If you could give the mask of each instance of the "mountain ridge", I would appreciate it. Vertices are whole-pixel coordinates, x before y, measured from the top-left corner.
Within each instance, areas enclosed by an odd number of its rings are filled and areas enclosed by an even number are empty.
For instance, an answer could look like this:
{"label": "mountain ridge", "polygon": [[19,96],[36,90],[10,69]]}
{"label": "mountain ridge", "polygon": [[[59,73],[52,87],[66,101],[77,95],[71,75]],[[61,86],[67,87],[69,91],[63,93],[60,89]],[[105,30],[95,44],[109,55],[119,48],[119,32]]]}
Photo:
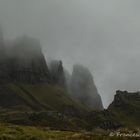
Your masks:
{"label": "mountain ridge", "polygon": [[[50,126],[53,128],[70,129],[82,129],[91,130],[95,128],[110,129],[117,129],[121,127],[139,127],[140,125],[139,121],[140,115],[140,92],[130,93],[126,91],[117,91],[113,101],[106,110],[103,108],[102,101],[97,89],[92,75],[88,68],[81,65],[75,65],[73,68],[73,72],[71,76],[66,72],[61,60],[53,60],[48,67],[48,65],[42,52],[40,44],[36,39],[29,38],[25,36],[17,40],[13,43],[11,48],[4,49],[5,45],[3,41],[4,40],[0,40],[0,48],[3,52],[0,58],[0,113],[2,117],[0,117],[0,122],[5,122],[18,124],[25,125],[43,125]],[[129,114],[133,114],[130,117]]]}

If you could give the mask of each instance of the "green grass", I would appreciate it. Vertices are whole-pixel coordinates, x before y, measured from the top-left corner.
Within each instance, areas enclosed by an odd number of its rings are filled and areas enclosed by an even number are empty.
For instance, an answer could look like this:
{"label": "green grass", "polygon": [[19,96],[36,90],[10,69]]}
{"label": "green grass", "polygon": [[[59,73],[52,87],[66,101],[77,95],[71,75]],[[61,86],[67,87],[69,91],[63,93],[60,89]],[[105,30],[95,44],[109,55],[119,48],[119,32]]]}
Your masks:
{"label": "green grass", "polygon": [[87,108],[78,102],[73,99],[68,95],[66,90],[56,85],[41,84],[39,85],[21,85],[19,86],[23,88],[22,89],[26,90],[29,94],[35,98],[41,103],[49,107],[57,110],[61,110],[64,106],[70,105],[78,109],[79,110],[85,110],[83,111],[87,110]]}
{"label": "green grass", "polygon": [[23,99],[24,99],[24,101],[28,104],[26,105],[34,109],[39,108],[37,109],[42,109],[42,108],[37,100],[38,99],[34,99],[37,101],[35,101],[31,98],[30,98],[28,94],[27,94],[20,88],[16,85],[14,84],[9,84],[5,85],[7,89],[8,89],[12,92],[13,92],[19,96]]}
{"label": "green grass", "polygon": [[[38,127],[24,126],[20,126],[8,124],[0,124],[0,140],[134,140],[132,139],[138,140],[138,138],[120,137],[115,136],[111,137],[109,136],[110,132],[111,131],[106,131],[98,129],[93,130],[93,132],[79,131],[75,132],[69,131],[51,130],[49,128],[45,127]],[[123,133],[127,133],[130,131],[126,129],[118,130],[118,131]]]}
{"label": "green grass", "polygon": [[[38,84],[34,85],[22,84],[16,84],[11,83],[4,85],[5,89],[7,89],[9,92],[14,93],[12,97],[10,98],[14,98],[13,96],[15,95],[20,97],[20,98],[24,100],[25,104],[25,106],[30,108],[34,110],[39,110],[37,111],[43,110],[47,111],[48,110],[55,110],[59,111],[63,110],[63,108],[67,106],[71,106],[75,108],[77,110],[82,112],[89,111],[87,107],[83,105],[75,99],[74,99],[68,94],[66,90],[61,87],[57,85],[45,84]],[[10,97],[8,96],[7,98],[9,99]]]}

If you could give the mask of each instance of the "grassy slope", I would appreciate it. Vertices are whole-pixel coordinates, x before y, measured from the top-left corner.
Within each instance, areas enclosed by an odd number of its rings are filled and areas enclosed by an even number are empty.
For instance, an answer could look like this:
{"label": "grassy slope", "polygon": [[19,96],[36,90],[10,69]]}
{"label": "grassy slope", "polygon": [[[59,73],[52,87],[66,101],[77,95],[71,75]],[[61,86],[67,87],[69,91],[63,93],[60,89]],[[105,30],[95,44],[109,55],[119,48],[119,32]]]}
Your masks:
{"label": "grassy slope", "polygon": [[13,92],[19,96],[23,99],[24,99],[25,103],[26,101],[27,106],[31,107],[31,108],[36,110],[37,109],[38,110],[43,109],[47,109],[47,106],[45,106],[41,103],[35,98],[30,96],[21,89],[21,88],[14,84],[8,84],[6,85],[7,89],[8,89],[12,92]]}
{"label": "grassy slope", "polygon": [[[94,132],[88,132],[84,131],[80,132],[65,131],[51,130],[49,128],[43,127],[36,127],[24,126],[20,126],[8,124],[0,124],[0,140],[121,140],[133,140],[133,139],[137,140],[140,138],[126,137],[119,137],[115,136],[111,137],[109,136],[110,132],[109,131],[97,130],[99,129],[92,131]],[[130,131],[123,130],[119,130],[119,132],[124,132],[128,133]],[[140,131],[136,132],[139,133],[139,132]]]}
{"label": "grassy slope", "polygon": [[[61,110],[63,107],[68,105],[76,107],[79,110],[87,111],[87,108],[81,104],[74,100],[67,94],[65,90],[60,87],[56,85],[40,84],[42,85],[23,85],[7,84],[6,87],[10,90],[24,99],[31,108],[38,108],[40,112],[40,110],[52,110],[50,109],[57,110]],[[108,120],[120,122],[125,126],[130,127],[139,127],[140,125],[140,120],[139,122],[140,114],[140,96],[126,96],[126,95],[121,97],[121,100],[123,104],[118,107],[111,105],[110,106],[108,109],[109,113],[109,116],[104,115],[104,111],[100,111],[96,113],[89,119],[87,118],[86,120],[91,126],[93,128],[97,126],[105,121],[109,121]]]}
{"label": "grassy slope", "polygon": [[84,111],[88,109],[83,105],[81,104],[77,101],[71,98],[64,89],[56,85],[41,84],[35,85],[31,85],[7,84],[6,86],[10,91],[15,93],[19,96],[23,98],[28,104],[31,108],[40,109],[50,110],[52,109],[57,110],[61,110],[63,106],[68,106],[66,105],[74,106],[76,109]]}
{"label": "grassy slope", "polygon": [[61,110],[63,106],[65,106],[70,105],[75,107],[80,110],[86,110],[86,108],[78,102],[71,98],[64,89],[56,85],[49,85],[45,84],[43,85],[34,85],[36,86],[30,85],[22,85],[23,88],[27,90],[30,94],[36,98],[41,102],[44,104],[46,104],[52,107],[57,110]]}

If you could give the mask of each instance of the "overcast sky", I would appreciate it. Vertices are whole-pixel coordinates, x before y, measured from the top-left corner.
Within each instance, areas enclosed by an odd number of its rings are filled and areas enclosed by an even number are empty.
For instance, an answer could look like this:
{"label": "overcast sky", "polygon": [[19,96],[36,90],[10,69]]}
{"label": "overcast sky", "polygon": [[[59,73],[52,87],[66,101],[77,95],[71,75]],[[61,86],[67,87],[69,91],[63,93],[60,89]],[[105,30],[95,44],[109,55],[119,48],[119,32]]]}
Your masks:
{"label": "overcast sky", "polygon": [[73,64],[78,63],[82,64],[88,67],[93,74],[96,85],[101,96],[105,107],[107,107],[113,99],[116,89],[134,91],[140,90],[140,0],[0,0],[0,23],[4,29],[4,34],[6,39],[12,39],[25,34],[40,39],[46,58],[50,58],[61,59],[65,68],[71,71]]}

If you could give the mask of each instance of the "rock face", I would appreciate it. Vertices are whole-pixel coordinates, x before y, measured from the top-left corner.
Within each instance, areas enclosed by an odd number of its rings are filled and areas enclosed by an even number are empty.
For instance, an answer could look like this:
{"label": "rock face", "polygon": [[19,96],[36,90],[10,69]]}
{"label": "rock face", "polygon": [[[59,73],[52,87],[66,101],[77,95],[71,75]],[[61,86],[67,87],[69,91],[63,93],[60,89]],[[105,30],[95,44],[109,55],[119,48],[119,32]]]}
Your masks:
{"label": "rock face", "polygon": [[45,59],[42,53],[40,45],[38,41],[34,39],[23,36],[25,37],[23,37],[19,39],[14,43],[13,44],[11,48],[9,46],[5,51],[7,55],[5,59],[6,60],[2,59],[0,61],[2,61],[3,65],[1,65],[1,68],[4,73],[5,71],[5,74],[0,74],[0,76],[2,76],[6,75],[5,79],[3,78],[0,79],[3,81],[18,82],[34,84],[32,83],[41,83],[45,82],[46,83],[50,82],[51,78],[49,72]]}
{"label": "rock face", "polygon": [[35,39],[24,36],[11,43],[2,41],[4,40],[0,36],[0,54],[1,52],[0,61],[0,107],[5,108],[10,108],[10,107],[14,108],[18,106],[28,108],[35,110],[54,109],[61,111],[66,110],[66,105],[70,114],[75,107],[78,111],[86,110],[84,106],[72,99],[67,93],[65,86],[65,77],[63,68],[62,61],[52,61],[49,69],[47,65],[43,54],[42,53],[39,41]]}
{"label": "rock face", "polygon": [[[118,109],[116,108],[123,109],[127,108],[125,109],[127,109],[126,112],[127,110],[132,111],[128,109],[130,108],[128,107],[134,107],[132,106],[138,107],[140,104],[140,92],[136,92],[130,93],[132,92],[122,91],[118,90],[117,92],[116,90],[116,96],[115,94],[113,102],[109,105],[108,109]],[[140,107],[139,108],[140,110]]]}
{"label": "rock face", "polygon": [[118,90],[117,92],[116,90],[116,96],[115,94],[113,102],[109,105],[109,106],[107,110],[110,112],[111,112],[115,115],[114,119],[116,116],[116,120],[119,120],[121,124],[123,124],[125,126],[138,126],[139,128],[140,124],[140,120],[139,122],[140,114],[140,92],[136,92],[130,93],[132,92],[122,91]]}
{"label": "rock face", "polygon": [[66,83],[64,71],[62,61],[54,60],[52,61],[51,61],[49,66],[51,75],[52,75],[52,79],[54,83],[59,85],[63,87],[65,87]]}
{"label": "rock face", "polygon": [[103,109],[103,107],[100,95],[99,95],[96,87],[94,83],[92,75],[88,69],[80,65],[75,65],[73,69],[73,71],[71,81],[71,95],[78,99],[80,102],[88,106],[88,107],[92,109],[99,110]]}

